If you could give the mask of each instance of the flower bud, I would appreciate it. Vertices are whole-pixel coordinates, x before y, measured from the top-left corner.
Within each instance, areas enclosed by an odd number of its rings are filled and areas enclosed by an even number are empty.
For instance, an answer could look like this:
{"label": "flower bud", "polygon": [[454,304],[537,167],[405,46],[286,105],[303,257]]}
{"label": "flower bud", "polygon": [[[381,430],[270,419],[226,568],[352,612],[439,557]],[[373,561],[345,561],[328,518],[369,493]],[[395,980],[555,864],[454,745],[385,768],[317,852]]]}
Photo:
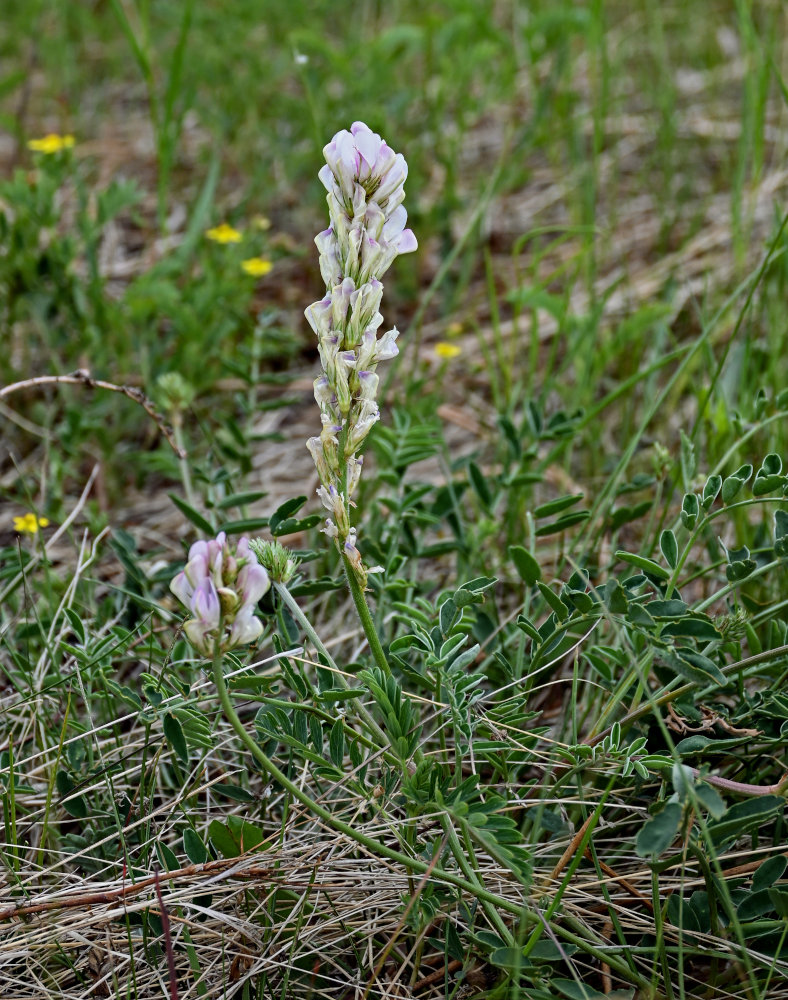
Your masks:
{"label": "flower bud", "polygon": [[290,553],[288,549],[276,540],[270,541],[262,539],[252,539],[250,545],[261,565],[267,572],[271,579],[280,583],[287,584],[295,573],[298,565],[298,559]]}
{"label": "flower bud", "polygon": [[315,399],[319,406],[324,407],[332,408],[336,401],[336,396],[326,376],[324,375],[314,380],[314,393]]}
{"label": "flower bud", "polygon": [[305,311],[305,315],[309,323],[313,330],[319,337],[329,335],[331,328],[331,320],[333,307],[330,295],[317,302],[312,303]]}

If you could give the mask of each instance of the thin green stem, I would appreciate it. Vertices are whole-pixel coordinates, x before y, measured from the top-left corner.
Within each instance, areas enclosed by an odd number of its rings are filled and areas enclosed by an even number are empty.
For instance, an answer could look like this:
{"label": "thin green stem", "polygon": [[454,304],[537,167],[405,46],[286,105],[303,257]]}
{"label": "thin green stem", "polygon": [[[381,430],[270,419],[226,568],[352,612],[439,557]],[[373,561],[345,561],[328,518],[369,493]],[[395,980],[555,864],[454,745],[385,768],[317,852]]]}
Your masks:
{"label": "thin green stem", "polygon": [[354,603],[372,654],[377,665],[386,676],[390,675],[391,671],[375,627],[370,609],[364,593],[356,577],[352,566],[347,556],[343,554],[342,558],[351,595]]}
{"label": "thin green stem", "polygon": [[[697,688],[698,684],[694,682],[689,682],[678,687],[669,687],[660,694],[652,697],[644,704],[626,714],[618,721],[623,731],[634,722],[658,708]],[[784,645],[720,667],[721,671],[725,676],[788,654],[788,645]],[[583,741],[590,746],[594,746],[603,740],[610,732],[612,727],[607,728],[588,737]],[[678,678],[669,683],[674,685]]]}
{"label": "thin green stem", "polygon": [[179,467],[187,502],[193,508],[197,506],[190,471],[187,450],[184,446],[183,429],[183,418],[180,410],[175,410],[172,415],[173,438],[177,448],[180,450]]}
{"label": "thin green stem", "polygon": [[[274,582],[274,588],[279,595],[283,602],[315,648],[328,664],[341,687],[348,688],[347,680],[295,599],[284,583]],[[366,707],[354,699],[352,708],[364,722],[368,729],[378,740],[381,748],[389,744],[389,739]]]}
{"label": "thin green stem", "polygon": [[[441,816],[441,823],[451,851],[460,869],[467,880],[479,888],[483,888],[483,884],[477,870],[478,866],[467,831],[463,829],[464,850],[456,831],[448,815]],[[482,906],[491,925],[508,945],[513,945],[514,939],[495,907],[483,900]]]}

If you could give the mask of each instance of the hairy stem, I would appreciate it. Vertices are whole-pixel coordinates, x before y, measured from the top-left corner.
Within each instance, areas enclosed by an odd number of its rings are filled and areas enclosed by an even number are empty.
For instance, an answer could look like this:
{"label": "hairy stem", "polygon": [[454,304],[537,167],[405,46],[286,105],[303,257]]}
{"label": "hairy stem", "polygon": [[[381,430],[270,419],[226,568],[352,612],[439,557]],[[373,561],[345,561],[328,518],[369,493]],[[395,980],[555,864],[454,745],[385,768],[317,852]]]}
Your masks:
{"label": "hairy stem", "polygon": [[343,562],[350,591],[353,600],[373,657],[377,665],[387,677],[391,671],[374,624],[369,606],[364,593],[356,578],[353,568],[347,556],[343,554]]}

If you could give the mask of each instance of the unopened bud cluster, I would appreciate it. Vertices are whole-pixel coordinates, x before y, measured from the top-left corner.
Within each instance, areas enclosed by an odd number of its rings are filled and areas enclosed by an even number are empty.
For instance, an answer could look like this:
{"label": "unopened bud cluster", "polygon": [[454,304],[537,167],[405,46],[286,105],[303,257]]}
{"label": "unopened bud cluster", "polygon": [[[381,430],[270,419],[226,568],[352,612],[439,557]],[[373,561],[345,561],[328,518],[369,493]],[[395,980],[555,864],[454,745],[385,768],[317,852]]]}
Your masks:
{"label": "unopened bud cluster", "polygon": [[215,540],[195,542],[190,549],[186,566],[171,582],[170,589],[193,616],[184,623],[184,631],[191,644],[205,656],[212,656],[218,643],[219,652],[225,652],[237,646],[254,642],[263,631],[262,622],[255,615],[258,602],[270,587],[270,581],[265,568],[260,565],[245,535],[233,547],[222,531]]}
{"label": "unopened bud cluster", "polygon": [[362,459],[358,453],[370,429],[379,418],[377,364],[397,355],[397,328],[378,334],[383,318],[379,310],[383,289],[380,279],[398,254],[414,251],[418,246],[412,231],[405,228],[407,213],[403,205],[407,166],[402,155],[394,153],[382,138],[358,121],[349,130],[339,131],[324,149],[326,164],[318,175],[326,188],[331,225],[314,239],[320,253],[320,270],[327,287],[327,296],[307,308],[306,317],[317,337],[323,373],[315,382],[315,397],[321,410],[322,433],[307,441],[322,483],[318,493],[329,514],[324,531],[337,542],[363,587],[367,579],[347,512],[361,473]]}
{"label": "unopened bud cluster", "polygon": [[250,541],[250,547],[257,557],[259,562],[266,570],[271,580],[277,583],[287,584],[292,578],[295,573],[299,563],[298,558],[293,556],[288,549],[276,540],[269,541],[264,539],[255,538]]}

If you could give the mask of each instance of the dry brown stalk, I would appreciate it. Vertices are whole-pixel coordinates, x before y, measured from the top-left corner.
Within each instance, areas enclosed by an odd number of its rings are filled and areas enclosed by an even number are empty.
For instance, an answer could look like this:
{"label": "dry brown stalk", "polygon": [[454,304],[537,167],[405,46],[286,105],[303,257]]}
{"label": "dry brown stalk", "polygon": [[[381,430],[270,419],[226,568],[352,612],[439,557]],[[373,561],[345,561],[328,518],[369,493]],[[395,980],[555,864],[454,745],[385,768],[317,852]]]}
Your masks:
{"label": "dry brown stalk", "polygon": [[589,826],[595,818],[595,814],[591,813],[582,825],[576,832],[556,865],[544,883],[546,885],[558,878],[563,870],[577,851],[580,844]]}
{"label": "dry brown stalk", "polygon": [[436,985],[442,981],[446,975],[450,975],[462,968],[463,962],[455,959],[436,970],[427,976],[416,982],[413,987],[413,991],[417,993],[422,992],[432,986]]}
{"label": "dry brown stalk", "polygon": [[78,369],[72,373],[66,375],[38,376],[13,383],[0,388],[0,399],[19,391],[54,384],[72,384],[94,389],[103,389],[121,394],[140,405],[155,423],[177,456],[181,459],[186,458],[187,453],[176,443],[173,431],[166,422],[164,417],[156,409],[152,401],[137,387],[117,384],[103,380],[94,379],[86,369]]}
{"label": "dry brown stalk", "polygon": [[[613,879],[623,888],[652,912],[653,912],[653,905],[649,899],[642,893],[624,876],[618,875],[613,868],[600,859],[596,859],[602,871]],[[586,848],[585,857],[593,861],[590,848]]]}
{"label": "dry brown stalk", "polygon": [[[131,883],[113,890],[60,897],[54,899],[32,904],[8,906],[0,910],[0,922],[16,918],[54,910],[73,908],[83,909],[102,904],[114,903],[139,894],[152,886],[156,886],[160,881],[170,881],[185,877],[221,872],[237,864],[237,859],[223,859],[201,864],[193,864],[180,869],[155,875],[136,883]],[[237,873],[231,877],[248,879],[272,874],[271,869],[260,867]]]}
{"label": "dry brown stalk", "polygon": [[170,928],[169,915],[162,896],[159,872],[155,871],[154,878],[156,893],[159,904],[159,913],[161,921],[167,959],[170,995],[171,1000],[179,1000],[177,985],[177,975]]}

